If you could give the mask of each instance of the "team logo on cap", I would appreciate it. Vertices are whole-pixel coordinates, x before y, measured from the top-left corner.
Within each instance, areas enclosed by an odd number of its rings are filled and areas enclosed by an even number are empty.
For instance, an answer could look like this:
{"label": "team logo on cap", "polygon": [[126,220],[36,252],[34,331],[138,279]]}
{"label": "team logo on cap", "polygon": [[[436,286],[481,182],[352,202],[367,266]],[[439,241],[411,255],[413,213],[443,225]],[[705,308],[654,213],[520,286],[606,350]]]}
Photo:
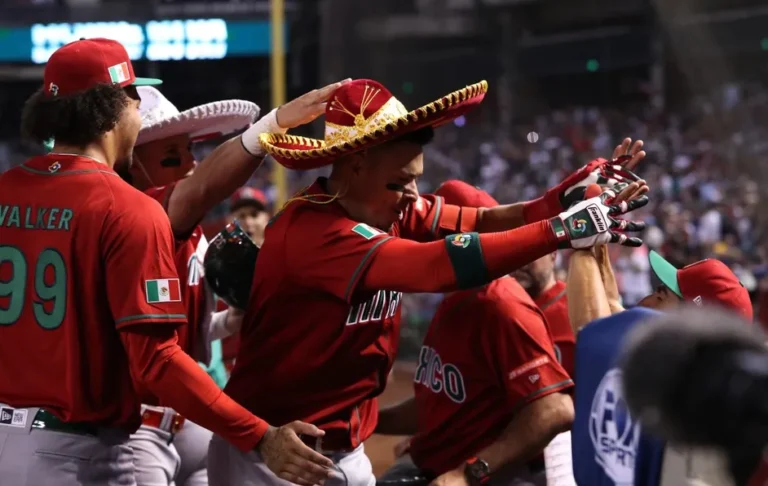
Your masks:
{"label": "team logo on cap", "polygon": [[110,78],[113,83],[118,84],[129,80],[130,76],[128,66],[126,62],[122,62],[122,63],[109,67],[108,70]]}
{"label": "team logo on cap", "polygon": [[61,169],[61,164],[57,161],[48,167],[48,169],[50,173],[54,173]]}
{"label": "team logo on cap", "polygon": [[59,92],[59,87],[55,84],[51,82],[49,85],[48,89],[49,93],[53,96],[57,96]]}
{"label": "team logo on cap", "polygon": [[697,305],[697,306],[701,306],[703,304],[703,300],[701,296],[698,296],[693,299],[693,303]]}

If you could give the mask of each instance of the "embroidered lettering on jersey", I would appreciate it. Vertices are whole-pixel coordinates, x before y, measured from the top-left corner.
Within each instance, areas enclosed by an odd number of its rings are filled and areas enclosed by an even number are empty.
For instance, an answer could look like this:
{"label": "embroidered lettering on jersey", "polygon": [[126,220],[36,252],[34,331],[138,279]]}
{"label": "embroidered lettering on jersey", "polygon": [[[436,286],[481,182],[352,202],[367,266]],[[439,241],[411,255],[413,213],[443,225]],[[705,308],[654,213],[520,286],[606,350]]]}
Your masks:
{"label": "embroidered lettering on jersey", "polygon": [[352,231],[362,236],[367,240],[374,238],[375,236],[384,234],[384,232],[368,225],[363,223],[359,223],[353,227]]}
{"label": "embroidered lettering on jersey", "polygon": [[392,318],[396,315],[400,305],[402,297],[401,292],[379,290],[371,298],[363,302],[353,303],[350,309],[346,323],[347,326],[375,321],[380,321]]}
{"label": "embroidered lettering on jersey", "polygon": [[508,378],[511,380],[523,375],[539,367],[549,363],[549,358],[545,356],[530,361],[516,368],[509,373]]}
{"label": "embroidered lettering on jersey", "polygon": [[466,389],[463,377],[459,369],[455,365],[448,363],[443,363],[439,354],[433,348],[426,346],[421,347],[418,366],[414,376],[414,382],[428,388],[434,393],[439,393],[444,392],[447,397],[456,403],[463,403],[466,399]]}

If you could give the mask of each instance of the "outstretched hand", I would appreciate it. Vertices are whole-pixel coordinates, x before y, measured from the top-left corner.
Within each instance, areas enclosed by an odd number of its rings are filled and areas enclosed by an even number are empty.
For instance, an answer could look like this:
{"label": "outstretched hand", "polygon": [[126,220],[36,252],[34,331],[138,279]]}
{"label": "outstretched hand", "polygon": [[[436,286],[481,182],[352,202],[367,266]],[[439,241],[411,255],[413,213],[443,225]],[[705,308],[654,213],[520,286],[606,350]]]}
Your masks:
{"label": "outstretched hand", "polygon": [[618,163],[628,170],[634,171],[639,164],[647,156],[646,151],[642,150],[644,143],[642,140],[638,140],[633,143],[631,138],[627,137],[615,148],[612,156],[612,160]]}
{"label": "outstretched hand", "polygon": [[310,448],[299,438],[299,434],[308,435],[314,437],[321,437],[325,433],[313,425],[299,421],[295,421],[278,428],[270,427],[260,442],[257,448],[265,464],[277,477],[302,486],[312,486],[318,484],[323,484],[325,480],[331,477],[333,462],[329,459]]}
{"label": "outstretched hand", "polygon": [[327,102],[336,90],[352,79],[346,79],[309,92],[279,107],[276,114],[278,125],[285,129],[294,128],[312,122],[321,115],[325,113]]}
{"label": "outstretched hand", "polygon": [[629,237],[623,232],[640,232],[646,227],[642,221],[631,221],[617,218],[622,215],[644,206],[649,202],[648,197],[644,195],[628,200],[628,195],[638,190],[639,185],[629,185],[619,184],[625,194],[621,199],[616,198],[617,194],[612,188],[605,190],[597,196],[578,202],[555,218],[550,220],[554,232],[561,248],[585,249],[608,243],[615,243],[626,246],[636,247],[642,245],[642,240],[636,237]]}

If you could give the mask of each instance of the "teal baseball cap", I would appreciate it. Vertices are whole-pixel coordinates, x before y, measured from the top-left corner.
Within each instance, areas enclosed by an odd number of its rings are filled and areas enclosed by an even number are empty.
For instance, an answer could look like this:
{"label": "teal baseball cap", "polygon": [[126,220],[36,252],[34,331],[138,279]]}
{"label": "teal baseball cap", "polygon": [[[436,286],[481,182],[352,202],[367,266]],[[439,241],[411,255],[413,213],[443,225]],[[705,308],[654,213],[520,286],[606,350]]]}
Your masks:
{"label": "teal baseball cap", "polygon": [[713,304],[734,311],[751,321],[753,317],[753,310],[749,294],[736,275],[721,261],[714,259],[705,259],[678,269],[655,251],[650,251],[649,260],[652,271],[667,288],[682,299],[700,306]]}

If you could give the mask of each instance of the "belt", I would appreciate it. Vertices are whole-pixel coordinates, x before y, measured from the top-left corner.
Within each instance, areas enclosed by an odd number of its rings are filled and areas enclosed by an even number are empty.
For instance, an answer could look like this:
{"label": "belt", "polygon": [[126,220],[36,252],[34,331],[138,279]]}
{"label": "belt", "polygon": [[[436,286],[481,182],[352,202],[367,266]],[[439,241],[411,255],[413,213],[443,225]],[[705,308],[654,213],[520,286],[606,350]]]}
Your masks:
{"label": "belt", "polygon": [[142,425],[156,428],[174,435],[178,433],[182,429],[185,422],[185,418],[171,409],[164,409],[158,410],[143,406],[142,409]]}
{"label": "belt", "polygon": [[320,454],[346,453],[351,452],[356,449],[351,444],[348,430],[337,429],[328,431],[323,437],[315,437],[301,434],[300,437],[303,443]]}
{"label": "belt", "polygon": [[84,423],[76,423],[64,422],[48,411],[40,409],[35,416],[31,427],[34,429],[42,429],[66,433],[96,436],[98,435],[98,427],[92,424]]}

